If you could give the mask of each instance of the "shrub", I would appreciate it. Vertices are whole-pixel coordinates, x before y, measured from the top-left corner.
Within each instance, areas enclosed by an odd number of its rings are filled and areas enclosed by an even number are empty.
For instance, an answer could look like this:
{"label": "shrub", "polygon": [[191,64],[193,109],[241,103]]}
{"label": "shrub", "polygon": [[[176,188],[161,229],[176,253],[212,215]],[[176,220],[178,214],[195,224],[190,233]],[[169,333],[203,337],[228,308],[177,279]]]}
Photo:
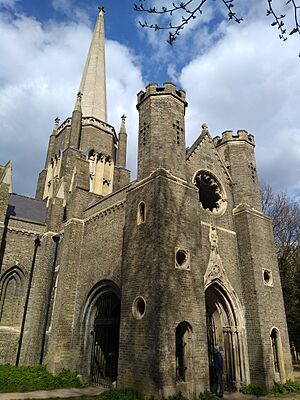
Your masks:
{"label": "shrub", "polygon": [[296,393],[300,393],[300,384],[295,382],[291,380],[287,380],[286,383],[274,382],[274,385],[272,389],[271,388],[271,393],[276,394],[281,394]]}
{"label": "shrub", "polygon": [[53,375],[47,370],[46,366],[41,365],[37,366],[21,366],[17,367],[12,365],[7,364],[5,365],[0,365],[0,392],[17,392],[39,390],[46,390],[58,388],[79,387],[80,383],[75,373],[64,369],[57,375]]}
{"label": "shrub", "polygon": [[200,393],[199,398],[201,400],[216,400],[218,397],[217,398],[216,394],[209,392],[211,391],[205,390],[204,393]]}
{"label": "shrub", "polygon": [[111,389],[104,392],[96,399],[103,400],[144,400],[144,397],[139,394],[132,389],[128,389],[124,388],[126,389]]}
{"label": "shrub", "polygon": [[254,384],[251,384],[247,385],[242,385],[240,389],[240,392],[244,394],[254,395],[259,396],[263,396],[267,394],[267,393],[261,386]]}

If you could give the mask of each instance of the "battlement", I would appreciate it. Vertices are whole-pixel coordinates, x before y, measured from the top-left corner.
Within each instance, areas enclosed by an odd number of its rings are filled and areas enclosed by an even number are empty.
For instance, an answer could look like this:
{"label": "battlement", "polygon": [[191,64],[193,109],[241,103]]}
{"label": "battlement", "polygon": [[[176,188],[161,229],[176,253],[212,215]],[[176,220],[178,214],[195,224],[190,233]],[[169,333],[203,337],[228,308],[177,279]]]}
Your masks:
{"label": "battlement", "polygon": [[227,130],[222,133],[222,137],[216,136],[216,137],[212,139],[216,147],[218,147],[228,142],[232,142],[233,141],[235,142],[240,141],[244,141],[252,145],[253,146],[255,146],[255,142],[254,137],[251,133],[250,135],[246,130],[239,130],[238,129],[237,134],[233,134],[233,131],[229,130]]}
{"label": "battlement", "polygon": [[175,97],[179,100],[185,103],[186,107],[187,106],[186,99],[186,94],[184,90],[180,89],[176,89],[176,85],[174,83],[170,82],[165,82],[162,87],[158,87],[157,83],[150,83],[145,87],[146,91],[140,91],[137,95],[137,109],[139,105],[139,104],[143,102],[144,100],[150,96],[156,95],[171,95]]}

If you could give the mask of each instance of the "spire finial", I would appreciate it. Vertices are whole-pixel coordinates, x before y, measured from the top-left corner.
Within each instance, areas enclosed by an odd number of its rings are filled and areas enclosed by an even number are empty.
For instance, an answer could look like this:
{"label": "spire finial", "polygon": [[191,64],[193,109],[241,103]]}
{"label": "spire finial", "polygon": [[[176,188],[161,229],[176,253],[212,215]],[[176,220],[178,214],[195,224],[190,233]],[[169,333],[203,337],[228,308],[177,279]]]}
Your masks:
{"label": "spire finial", "polygon": [[208,133],[209,131],[207,123],[203,123],[202,126],[202,133]]}
{"label": "spire finial", "polygon": [[105,9],[103,5],[99,6],[98,7],[99,14],[103,14],[105,11]]}

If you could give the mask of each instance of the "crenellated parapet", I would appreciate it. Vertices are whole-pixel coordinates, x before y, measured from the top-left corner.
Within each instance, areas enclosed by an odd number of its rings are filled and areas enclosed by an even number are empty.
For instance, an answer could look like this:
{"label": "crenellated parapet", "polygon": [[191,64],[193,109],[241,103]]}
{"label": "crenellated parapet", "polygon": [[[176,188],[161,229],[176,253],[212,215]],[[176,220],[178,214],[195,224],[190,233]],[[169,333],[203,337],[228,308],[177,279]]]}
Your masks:
{"label": "crenellated parapet", "polygon": [[251,133],[250,135],[246,130],[239,130],[238,129],[237,134],[234,134],[232,130],[227,130],[222,133],[222,137],[216,136],[213,140],[215,146],[218,147],[228,142],[234,142],[243,141],[255,146],[255,142],[254,137]]}
{"label": "crenellated parapet", "polygon": [[144,91],[140,91],[137,95],[137,109],[139,109],[139,105],[147,98],[150,96],[154,96],[171,95],[178,99],[179,100],[185,103],[185,106],[187,106],[186,99],[186,95],[185,91],[181,89],[177,89],[175,84],[171,82],[164,82],[163,87],[159,87],[157,83],[150,83],[146,86],[146,90]]}

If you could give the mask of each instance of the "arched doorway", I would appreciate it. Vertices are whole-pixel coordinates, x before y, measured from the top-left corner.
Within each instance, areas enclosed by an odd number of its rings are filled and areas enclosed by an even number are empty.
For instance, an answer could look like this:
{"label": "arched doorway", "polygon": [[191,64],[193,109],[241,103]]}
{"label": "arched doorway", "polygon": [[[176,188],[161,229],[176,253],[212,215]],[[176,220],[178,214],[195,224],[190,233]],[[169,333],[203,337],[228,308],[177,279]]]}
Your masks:
{"label": "arched doorway", "polygon": [[111,281],[106,280],[97,283],[88,295],[85,307],[83,313],[82,328],[84,329],[83,340],[83,366],[82,373],[88,376],[91,384],[99,384],[109,386],[117,380],[119,341],[120,313],[120,291],[116,284]]}
{"label": "arched doorway", "polygon": [[108,291],[100,296],[96,304],[97,311],[94,319],[93,340],[91,363],[91,372],[90,379],[92,384],[102,383],[102,384],[115,382],[117,378],[117,372],[119,341],[120,311],[120,301],[116,294],[111,291]]}
{"label": "arched doorway", "polygon": [[214,382],[214,346],[219,345],[223,356],[224,371],[223,375],[224,379],[225,390],[231,391],[239,388],[242,382],[245,381],[244,372],[244,368],[242,362],[242,343],[241,332],[237,318],[236,312],[230,299],[228,294],[222,286],[217,283],[213,283],[205,291],[206,305],[207,331],[210,381],[211,388]]}

